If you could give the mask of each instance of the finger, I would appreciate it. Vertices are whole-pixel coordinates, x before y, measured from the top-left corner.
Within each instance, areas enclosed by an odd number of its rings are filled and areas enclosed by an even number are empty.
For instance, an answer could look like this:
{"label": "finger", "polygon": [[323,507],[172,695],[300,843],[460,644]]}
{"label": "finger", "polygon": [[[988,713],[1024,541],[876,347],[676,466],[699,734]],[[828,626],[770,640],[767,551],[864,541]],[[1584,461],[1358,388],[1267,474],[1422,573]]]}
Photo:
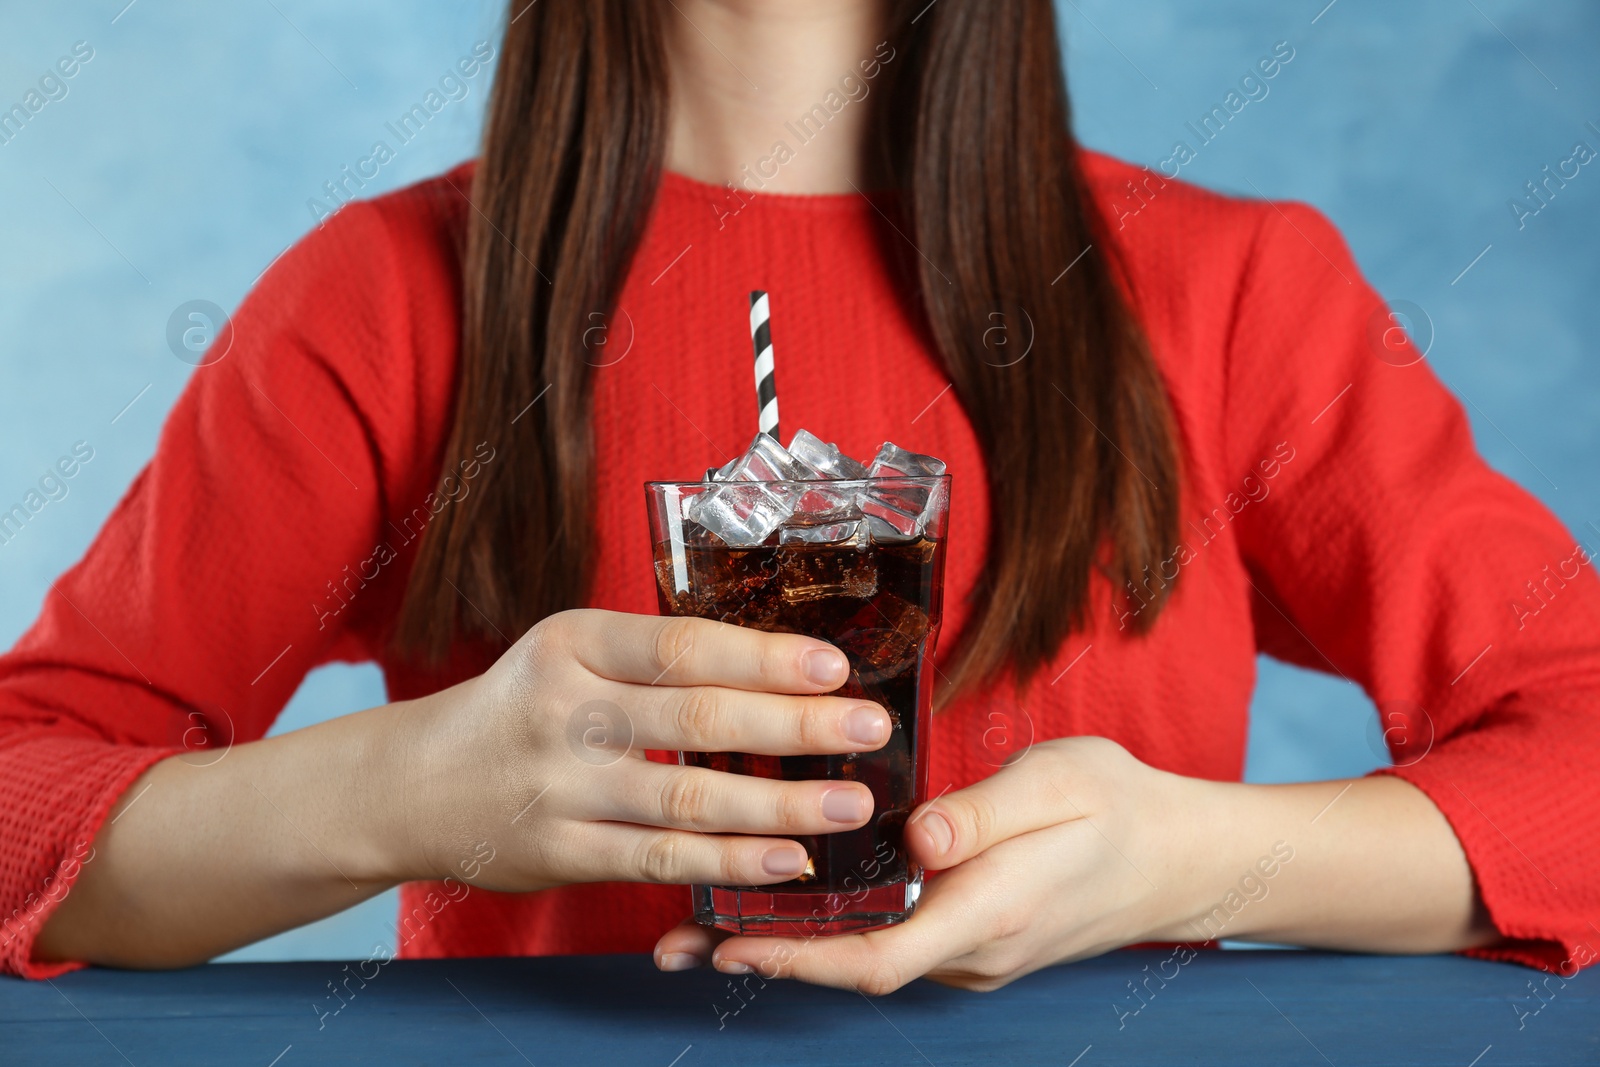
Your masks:
{"label": "finger", "polygon": [[1053,779],[1051,761],[1038,752],[1034,758],[1008,765],[970,787],[943,795],[919,807],[907,822],[903,838],[912,857],[931,870],[947,870],[1006,840],[1055,824],[1080,818],[1083,814]]}
{"label": "finger", "polygon": [[708,833],[741,833],[779,835],[813,835],[859,828],[871,817],[874,805],[870,789],[859,782],[831,781],[789,782],[706,769],[638,761],[619,788],[594,796],[589,811],[590,816],[614,821]]}
{"label": "finger", "polygon": [[723,836],[670,829],[601,822],[582,824],[575,838],[574,852],[597,860],[583,870],[583,881],[626,881],[668,884],[765,885],[791,880],[803,872],[809,860],[805,848],[796,842],[782,839],[736,835]]}
{"label": "finger", "polygon": [[774,634],[711,620],[686,617],[657,617],[596,610],[565,612],[559,632],[577,658],[590,672],[615,680],[650,685],[720,685],[754,691],[809,694],[834,690],[846,680],[850,666],[843,653],[826,642],[796,634]]}
{"label": "finger", "polygon": [[653,957],[657,967],[663,971],[678,971],[703,966],[709,962],[716,946],[731,935],[701,924],[691,918],[686,920],[662,935],[655,946]]}
{"label": "finger", "polygon": [[890,737],[893,723],[880,705],[845,697],[783,695],[712,686],[633,686],[618,694],[618,702],[634,710],[634,744],[646,749],[716,752],[738,752],[777,755],[828,754],[869,751],[880,748]]}
{"label": "finger", "polygon": [[980,899],[956,872],[930,881],[913,916],[903,924],[864,933],[810,938],[730,937],[714,948],[712,962],[720,972],[732,974],[756,973],[765,978],[792,978],[815,984],[853,990],[870,995],[884,995],[933,970],[976,949],[980,924],[971,920],[970,911]]}

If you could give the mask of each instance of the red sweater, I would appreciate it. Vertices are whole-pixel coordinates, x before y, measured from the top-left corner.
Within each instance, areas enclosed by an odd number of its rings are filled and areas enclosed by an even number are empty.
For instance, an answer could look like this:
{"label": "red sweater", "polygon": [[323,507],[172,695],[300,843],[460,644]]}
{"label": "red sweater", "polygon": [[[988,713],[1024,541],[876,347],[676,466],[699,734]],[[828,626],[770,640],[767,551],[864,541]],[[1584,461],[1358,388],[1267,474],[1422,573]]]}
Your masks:
{"label": "red sweater", "polygon": [[[996,723],[1020,736],[1107,735],[1161,769],[1218,780],[1241,776],[1257,651],[1356,681],[1377,701],[1412,764],[1395,770],[1435,801],[1464,846],[1491,917],[1513,947],[1483,954],[1566,969],[1590,961],[1600,915],[1600,592],[1586,554],[1542,505],[1481,461],[1462,410],[1424,363],[1378,359],[1382,306],[1329,222],[1306,206],[1230,199],[1173,181],[1132,215],[1128,165],[1090,155],[1090,180],[1107,213],[1122,258],[1172,401],[1186,455],[1185,518],[1177,595],[1146,638],[1123,627],[1141,601],[1099,585],[1088,630],[1070,638],[1025,700],[1004,686],[966,698],[935,717],[931,790],[965,786],[994,769]],[[236,312],[222,361],[197,370],[166,423],[158,448],[81,562],[52,586],[36,624],[0,662],[0,957],[6,970],[39,977],[65,969],[30,961],[35,933],[67,889],[108,810],[146,766],[173,753],[197,724],[231,722],[238,742],[262,737],[309,670],[328,661],[378,661],[392,699],[416,698],[481,670],[489,660],[466,649],[445,672],[391,659],[384,647],[442,461],[456,371],[460,241],[470,171],[469,167],[341,212],[275,264]],[[668,174],[628,279],[596,382],[597,608],[656,612],[641,482],[694,475],[740,451],[755,425],[743,294],[770,289],[784,419],[866,457],[885,438],[946,460],[954,478],[943,660],[958,649],[986,537],[985,469],[969,422],[901,296],[884,250],[902,239],[862,197],[760,195],[732,214],[721,189]],[[689,910],[684,888],[605,884],[510,896],[476,890],[430,918],[421,884],[402,890],[404,956],[642,951]]]}

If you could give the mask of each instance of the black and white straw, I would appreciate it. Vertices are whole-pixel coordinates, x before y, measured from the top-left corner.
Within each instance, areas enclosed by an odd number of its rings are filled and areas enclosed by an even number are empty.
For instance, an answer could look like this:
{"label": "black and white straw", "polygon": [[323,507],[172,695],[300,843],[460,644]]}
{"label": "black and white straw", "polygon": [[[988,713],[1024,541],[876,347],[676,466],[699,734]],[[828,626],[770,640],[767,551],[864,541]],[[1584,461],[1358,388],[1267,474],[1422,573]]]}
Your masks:
{"label": "black and white straw", "polygon": [[757,290],[750,293],[750,323],[754,354],[754,377],[759,411],[758,426],[760,432],[767,434],[776,440],[780,438],[778,401],[776,391],[773,349],[771,340],[769,299],[766,291]]}

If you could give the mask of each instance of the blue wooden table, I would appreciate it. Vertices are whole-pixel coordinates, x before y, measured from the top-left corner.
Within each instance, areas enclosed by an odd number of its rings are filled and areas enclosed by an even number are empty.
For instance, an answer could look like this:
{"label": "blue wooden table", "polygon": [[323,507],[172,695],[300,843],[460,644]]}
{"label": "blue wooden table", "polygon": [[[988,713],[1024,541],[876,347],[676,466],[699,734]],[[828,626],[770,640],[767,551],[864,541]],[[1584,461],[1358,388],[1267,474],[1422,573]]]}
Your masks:
{"label": "blue wooden table", "polygon": [[1180,965],[1169,952],[1127,951],[1035,974],[993,994],[968,994],[921,982],[886,998],[700,972],[660,975],[643,956],[606,957],[217,965],[159,974],[89,970],[39,984],[0,978],[0,1064],[138,1065],[225,1064],[289,1067],[305,1064],[629,1064],[650,1067],[885,1065],[1049,1064],[1070,1067],[1116,1064],[1389,1065],[1429,1064],[1480,1067],[1600,1063],[1600,978],[1586,973],[1567,981],[1523,968],[1446,957],[1382,958],[1281,951],[1205,952]]}

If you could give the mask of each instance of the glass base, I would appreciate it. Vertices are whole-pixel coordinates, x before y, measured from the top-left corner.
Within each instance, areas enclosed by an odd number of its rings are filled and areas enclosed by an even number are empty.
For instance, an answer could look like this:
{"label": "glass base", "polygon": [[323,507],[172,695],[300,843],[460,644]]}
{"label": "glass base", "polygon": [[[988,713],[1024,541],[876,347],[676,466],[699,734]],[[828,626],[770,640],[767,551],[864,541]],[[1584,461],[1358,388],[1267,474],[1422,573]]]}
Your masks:
{"label": "glass base", "polygon": [[914,912],[923,884],[920,870],[913,878],[878,887],[866,888],[850,893],[830,892],[823,890],[774,892],[758,887],[692,886],[695,918],[698,923],[732,933],[751,935],[812,937],[865,931],[903,923]]}

